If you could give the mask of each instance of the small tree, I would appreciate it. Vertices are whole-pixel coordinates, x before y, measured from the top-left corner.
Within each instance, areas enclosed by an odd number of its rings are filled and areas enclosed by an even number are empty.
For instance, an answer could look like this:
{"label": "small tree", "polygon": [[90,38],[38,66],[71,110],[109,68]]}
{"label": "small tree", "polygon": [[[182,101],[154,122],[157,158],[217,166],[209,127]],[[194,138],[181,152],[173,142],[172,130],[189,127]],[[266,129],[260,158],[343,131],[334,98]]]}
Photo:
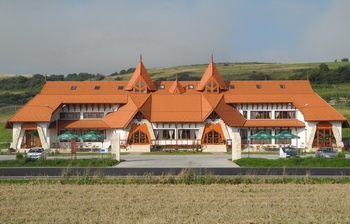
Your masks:
{"label": "small tree", "polygon": [[348,62],[350,60],[347,58],[343,58],[342,57],[341,62]]}

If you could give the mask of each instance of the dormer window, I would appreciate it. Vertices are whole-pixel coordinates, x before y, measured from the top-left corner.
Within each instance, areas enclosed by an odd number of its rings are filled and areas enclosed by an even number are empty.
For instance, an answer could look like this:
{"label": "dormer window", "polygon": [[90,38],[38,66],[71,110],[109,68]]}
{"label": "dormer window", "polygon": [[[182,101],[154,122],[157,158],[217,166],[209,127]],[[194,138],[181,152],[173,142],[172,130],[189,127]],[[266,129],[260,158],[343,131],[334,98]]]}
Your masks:
{"label": "dormer window", "polygon": [[194,85],[188,85],[188,89],[194,89]]}
{"label": "dormer window", "polygon": [[219,87],[217,83],[214,79],[209,79],[211,80],[207,83],[206,88],[206,92],[209,93],[219,93]]}
{"label": "dormer window", "polygon": [[285,89],[285,85],[281,84],[280,87],[281,89]]}
{"label": "dormer window", "polygon": [[76,90],[77,88],[77,86],[71,86],[71,90]]}
{"label": "dormer window", "polygon": [[118,90],[123,90],[124,88],[124,86],[118,86]]}
{"label": "dormer window", "polygon": [[100,90],[100,86],[96,86],[95,85],[94,90]]}
{"label": "dormer window", "polygon": [[256,85],[257,90],[258,89],[261,89],[262,88],[260,84]]}
{"label": "dormer window", "polygon": [[235,86],[234,85],[230,85],[229,88],[230,89],[235,89]]}
{"label": "dormer window", "polygon": [[134,92],[138,93],[142,92],[143,93],[147,93],[147,87],[145,83],[144,84],[143,80],[140,79],[140,80],[136,82],[134,89]]}
{"label": "dormer window", "polygon": [[166,87],[164,85],[160,85],[159,88],[160,89],[164,89]]}

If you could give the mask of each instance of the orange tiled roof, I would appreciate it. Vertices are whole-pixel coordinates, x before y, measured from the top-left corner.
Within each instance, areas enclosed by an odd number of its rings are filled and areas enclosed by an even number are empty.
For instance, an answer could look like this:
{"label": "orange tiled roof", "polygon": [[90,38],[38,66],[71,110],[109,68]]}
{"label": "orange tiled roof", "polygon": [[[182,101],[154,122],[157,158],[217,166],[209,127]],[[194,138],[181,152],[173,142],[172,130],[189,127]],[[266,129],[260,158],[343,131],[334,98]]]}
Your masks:
{"label": "orange tiled roof", "polygon": [[209,114],[213,109],[210,104],[206,101],[204,97],[200,95],[152,95],[152,100],[151,109],[152,113],[151,118],[151,122],[202,122]]}
{"label": "orange tiled roof", "polygon": [[117,111],[107,114],[103,119],[110,127],[111,128],[125,128],[130,122],[136,114],[138,110],[137,106],[134,102],[129,95],[128,99],[128,103],[120,107]]}
{"label": "orange tiled roof", "polygon": [[228,89],[225,83],[215,65],[213,61],[211,61],[206,70],[201,80],[198,85],[197,84],[196,90],[200,90],[200,91],[204,90],[205,87],[209,80],[212,78],[217,82],[221,90],[226,90]]}
{"label": "orange tiled roof", "polygon": [[298,120],[248,120],[244,123],[244,127],[305,127],[305,124],[302,122]]}
{"label": "orange tiled roof", "polygon": [[217,106],[214,110],[227,125],[237,127],[243,126],[246,120],[241,114],[239,114],[241,113],[231,106],[230,106],[226,103],[224,97],[223,99],[222,97]]}
{"label": "orange tiled roof", "polygon": [[154,84],[142,62],[143,61],[140,61],[130,80],[125,88],[125,90],[131,90],[135,87],[134,86],[139,79],[141,77],[144,81],[148,87],[149,90],[153,90],[153,91],[157,90]]}
{"label": "orange tiled roof", "polygon": [[[86,120],[63,120],[58,122],[59,129],[102,129],[111,128],[102,120],[88,120],[84,119]],[[50,124],[49,129],[56,129],[56,123],[55,121]]]}
{"label": "orange tiled roof", "polygon": [[181,94],[185,92],[185,90],[181,84],[179,83],[178,78],[176,75],[176,79],[171,86],[168,91],[172,94]]}
{"label": "orange tiled roof", "polygon": [[[139,110],[150,122],[203,122],[214,110],[229,126],[242,126],[245,120],[235,108],[227,104],[236,103],[293,103],[303,114],[306,121],[348,121],[342,116],[313,91],[308,81],[230,81],[225,83],[222,79],[213,62],[210,63],[201,81],[159,81],[153,83],[144,65],[140,62],[129,82],[119,81],[110,82],[106,81],[87,81],[79,82],[75,81],[51,82],[46,83],[39,94],[30,101],[7,121],[6,128],[10,127],[12,122],[50,122],[53,114],[62,104],[75,103],[113,103],[122,105],[118,111],[106,115],[102,120],[111,128],[125,128]],[[207,82],[211,78],[215,79],[222,89],[227,89],[227,84],[234,87],[218,94],[209,94],[196,90],[203,90]],[[149,89],[155,91],[147,94],[139,94],[128,91],[140,77],[144,80]],[[176,89],[180,90],[181,94],[172,94]],[[246,121],[247,125],[257,121]],[[156,88],[164,84],[164,89]],[[283,122],[274,120],[268,122]],[[191,84],[195,88],[188,88]]]}
{"label": "orange tiled roof", "polygon": [[119,95],[115,96],[109,95],[48,95],[38,94],[9,119],[8,122],[49,122],[53,113],[58,108],[63,104],[74,103],[120,103],[122,104],[127,102],[127,95]]}

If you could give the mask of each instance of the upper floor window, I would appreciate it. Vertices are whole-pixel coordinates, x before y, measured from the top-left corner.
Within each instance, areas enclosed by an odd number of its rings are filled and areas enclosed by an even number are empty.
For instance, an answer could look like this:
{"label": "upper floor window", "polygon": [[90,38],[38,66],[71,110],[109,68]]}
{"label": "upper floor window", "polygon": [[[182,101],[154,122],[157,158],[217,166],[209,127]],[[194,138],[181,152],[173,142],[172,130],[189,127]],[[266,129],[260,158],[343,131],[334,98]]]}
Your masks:
{"label": "upper floor window", "polygon": [[95,85],[94,90],[100,90],[100,86],[96,86]]}
{"label": "upper floor window", "polygon": [[275,111],[275,119],[295,119],[296,117],[295,115],[295,111]]}
{"label": "upper floor window", "polygon": [[251,111],[251,119],[271,119],[271,111]]}
{"label": "upper floor window", "polygon": [[188,85],[188,89],[194,89],[194,85]]}
{"label": "upper floor window", "polygon": [[242,114],[244,118],[248,119],[247,118],[247,111],[243,111],[243,114]]}
{"label": "upper floor window", "polygon": [[123,90],[124,88],[124,86],[118,86],[118,90]]}
{"label": "upper floor window", "polygon": [[139,92],[146,93],[147,93],[147,87],[145,83],[144,84],[143,80],[139,79],[136,83],[134,88],[134,92],[141,93]]}
{"label": "upper floor window", "polygon": [[261,89],[262,88],[260,84],[257,84],[256,87],[257,89]]}
{"label": "upper floor window", "polygon": [[104,114],[103,112],[85,112],[87,113],[83,113],[83,117],[86,118],[103,118]]}
{"label": "upper floor window", "polygon": [[235,89],[235,85],[229,85],[230,90],[231,89]]}
{"label": "upper floor window", "polygon": [[280,88],[283,89],[285,88],[285,85],[281,84],[280,83]]}
{"label": "upper floor window", "polygon": [[219,93],[219,87],[217,83],[214,79],[212,79],[207,83],[206,88],[206,92],[209,93]]}
{"label": "upper floor window", "polygon": [[71,86],[71,90],[76,90],[77,88],[77,86]]}
{"label": "upper floor window", "polygon": [[160,89],[164,89],[166,87],[164,85],[160,85],[159,88]]}
{"label": "upper floor window", "polygon": [[64,119],[62,120],[67,119],[76,120],[80,119],[80,113],[78,112],[79,113],[70,112],[66,112],[64,113],[60,113],[60,119]]}

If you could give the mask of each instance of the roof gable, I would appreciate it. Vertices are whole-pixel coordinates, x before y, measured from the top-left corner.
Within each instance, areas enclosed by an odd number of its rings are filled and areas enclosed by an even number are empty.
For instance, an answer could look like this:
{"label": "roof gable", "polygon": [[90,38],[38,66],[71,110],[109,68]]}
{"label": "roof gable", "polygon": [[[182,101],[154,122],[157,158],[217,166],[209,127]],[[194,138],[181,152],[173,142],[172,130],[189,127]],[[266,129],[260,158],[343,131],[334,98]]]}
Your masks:
{"label": "roof gable", "polygon": [[221,91],[222,90],[226,90],[228,89],[225,83],[215,65],[213,61],[211,61],[206,70],[202,78],[196,88],[196,90],[201,91],[203,91],[209,81],[214,80],[218,85]]}
{"label": "roof gable", "polygon": [[181,94],[185,92],[185,90],[181,84],[179,83],[178,78],[176,75],[176,79],[171,86],[168,91],[172,94]]}
{"label": "roof gable", "polygon": [[125,90],[133,90],[138,81],[143,80],[146,86],[147,86],[148,90],[153,90],[153,91],[157,90],[145,67],[142,62],[143,61],[140,61],[130,80],[125,88]]}

